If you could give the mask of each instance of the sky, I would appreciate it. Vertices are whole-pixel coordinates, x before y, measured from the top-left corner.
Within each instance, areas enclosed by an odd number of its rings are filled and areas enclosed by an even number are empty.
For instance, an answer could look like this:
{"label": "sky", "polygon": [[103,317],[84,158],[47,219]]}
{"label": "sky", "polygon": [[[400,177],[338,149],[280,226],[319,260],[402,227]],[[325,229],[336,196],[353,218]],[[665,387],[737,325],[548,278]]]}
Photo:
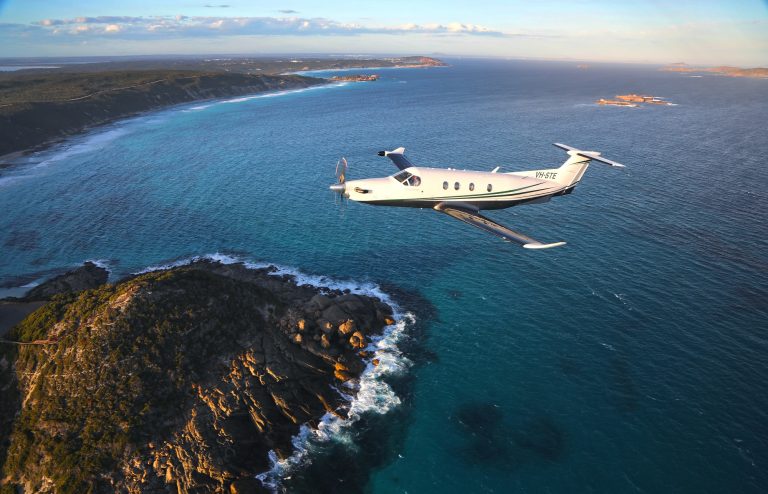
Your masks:
{"label": "sky", "polygon": [[409,55],[413,54],[656,63],[684,62],[701,65],[733,65],[745,67],[768,67],[768,0],[633,0],[477,0],[473,1],[431,0],[327,0],[321,1],[293,0],[0,0],[0,57],[157,55],[162,54],[304,54],[308,53]]}

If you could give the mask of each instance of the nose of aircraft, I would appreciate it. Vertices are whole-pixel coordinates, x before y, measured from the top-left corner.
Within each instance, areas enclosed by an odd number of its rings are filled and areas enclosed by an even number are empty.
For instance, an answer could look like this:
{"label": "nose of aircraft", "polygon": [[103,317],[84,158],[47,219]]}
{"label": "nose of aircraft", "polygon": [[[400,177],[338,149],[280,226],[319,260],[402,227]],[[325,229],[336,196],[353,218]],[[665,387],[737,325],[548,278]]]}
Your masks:
{"label": "nose of aircraft", "polygon": [[337,183],[337,184],[330,185],[330,190],[331,190],[338,193],[344,193],[345,191],[345,184],[341,183]]}

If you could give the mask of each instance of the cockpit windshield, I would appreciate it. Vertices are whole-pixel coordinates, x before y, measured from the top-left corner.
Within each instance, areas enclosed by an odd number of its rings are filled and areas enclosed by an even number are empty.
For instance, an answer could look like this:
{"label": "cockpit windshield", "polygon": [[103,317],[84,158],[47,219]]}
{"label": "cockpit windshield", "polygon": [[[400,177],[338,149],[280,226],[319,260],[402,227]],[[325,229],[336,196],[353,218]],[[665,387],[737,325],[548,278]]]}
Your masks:
{"label": "cockpit windshield", "polygon": [[410,172],[406,171],[401,171],[393,176],[394,179],[401,183],[403,183],[413,175]]}
{"label": "cockpit windshield", "polygon": [[420,177],[416,176],[411,173],[407,171],[402,171],[392,176],[392,177],[403,185],[408,186],[418,186],[422,183]]}

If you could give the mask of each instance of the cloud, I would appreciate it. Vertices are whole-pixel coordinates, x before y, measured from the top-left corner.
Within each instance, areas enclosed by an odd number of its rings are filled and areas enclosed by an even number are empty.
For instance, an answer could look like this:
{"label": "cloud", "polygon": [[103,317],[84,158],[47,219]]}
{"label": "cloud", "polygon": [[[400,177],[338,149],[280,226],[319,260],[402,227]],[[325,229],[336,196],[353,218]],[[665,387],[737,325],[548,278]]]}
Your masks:
{"label": "cloud", "polygon": [[300,12],[295,10],[289,9],[284,9],[282,10],[278,10],[277,12],[284,14],[297,14]]}
{"label": "cloud", "polygon": [[226,4],[212,5],[214,4],[205,4],[204,7],[207,8],[230,8],[230,5]]}
{"label": "cloud", "polygon": [[[306,36],[351,36],[369,34],[399,35],[408,34],[419,34],[443,36],[521,36],[506,33],[480,25],[456,22],[444,24],[434,23],[379,26],[356,23],[346,23],[324,18],[191,16],[151,16],[147,17],[115,16],[80,17],[65,19],[45,19],[32,24],[41,32],[54,35],[99,36],[121,37],[128,39],[204,37],[247,35],[279,36],[283,35]],[[298,13],[286,8],[283,13]],[[213,7],[224,7],[224,5],[213,5]]]}

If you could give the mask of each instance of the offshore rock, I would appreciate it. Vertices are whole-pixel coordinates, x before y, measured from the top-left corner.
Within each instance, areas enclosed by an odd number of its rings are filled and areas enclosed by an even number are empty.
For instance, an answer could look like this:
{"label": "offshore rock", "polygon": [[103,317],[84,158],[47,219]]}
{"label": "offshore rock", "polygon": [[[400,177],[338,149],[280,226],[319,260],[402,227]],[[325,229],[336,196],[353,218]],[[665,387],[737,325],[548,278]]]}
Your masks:
{"label": "offshore rock", "polygon": [[[337,308],[356,329],[352,335],[358,347],[380,331],[393,311],[378,299],[297,285],[291,277],[270,275],[270,269],[252,270],[240,264],[226,265],[212,262],[199,262],[186,266],[146,274],[93,290],[57,296],[11,330],[15,340],[56,338],[56,345],[19,347],[15,360],[7,361],[0,377],[14,385],[0,390],[0,400],[12,408],[13,428],[0,430],[0,444],[6,444],[3,487],[23,492],[234,493],[264,491],[254,476],[270,468],[268,451],[283,459],[292,453],[291,439],[303,424],[316,425],[325,412],[344,417],[349,403],[333,388],[340,382],[358,378],[366,365],[357,349],[351,349],[347,339],[324,333],[321,326],[309,323],[317,319],[316,311]],[[354,387],[344,392],[354,394]]]}

